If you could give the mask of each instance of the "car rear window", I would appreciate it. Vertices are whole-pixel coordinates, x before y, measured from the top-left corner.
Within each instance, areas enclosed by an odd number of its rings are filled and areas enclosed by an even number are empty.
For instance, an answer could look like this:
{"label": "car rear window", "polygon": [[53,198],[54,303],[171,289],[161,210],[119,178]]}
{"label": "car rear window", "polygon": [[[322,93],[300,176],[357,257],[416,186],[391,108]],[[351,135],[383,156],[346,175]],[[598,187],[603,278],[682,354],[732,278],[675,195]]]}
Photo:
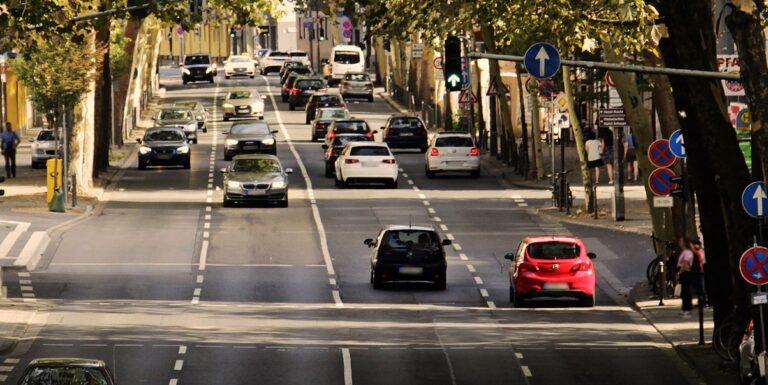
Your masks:
{"label": "car rear window", "polygon": [[210,64],[210,57],[206,55],[193,55],[189,56],[186,56],[184,62],[185,65],[191,65]]}
{"label": "car rear window", "polygon": [[235,134],[246,134],[269,135],[270,131],[269,127],[265,124],[236,124],[231,127],[230,133]]}
{"label": "car rear window", "polygon": [[304,75],[311,74],[311,69],[306,67],[295,67],[290,69],[291,72],[300,75]]}
{"label": "car rear window", "polygon": [[363,121],[337,121],[333,132],[340,133],[367,133],[369,130],[367,123]]}
{"label": "car rear window", "polygon": [[417,230],[410,230],[391,230],[386,232],[382,237],[378,258],[384,260],[398,260],[407,259],[411,262],[434,262],[438,261],[442,258],[441,247],[437,236],[433,231]]}
{"label": "car rear window", "polygon": [[294,51],[296,52],[291,52],[290,55],[292,57],[304,57],[309,55],[305,52],[299,51]]}
{"label": "car rear window", "polygon": [[386,147],[376,146],[361,146],[357,147],[351,148],[350,155],[359,156],[389,156],[390,154]]}
{"label": "car rear window", "polygon": [[349,117],[347,110],[339,109],[320,109],[317,115],[317,119],[343,119]]}
{"label": "car rear window", "polygon": [[345,76],[345,80],[356,81],[369,81],[370,79],[368,74],[346,74]]}
{"label": "car rear window", "polygon": [[40,131],[37,137],[38,142],[39,141],[51,141],[56,140],[53,131]]}
{"label": "car rear window", "polygon": [[334,56],[333,62],[341,64],[355,64],[359,63],[361,59],[359,52],[353,51],[337,51]]}
{"label": "car rear window", "polygon": [[468,137],[438,137],[435,143],[435,147],[474,147],[472,139]]}
{"label": "car rear window", "polygon": [[271,51],[273,52],[269,53],[268,57],[289,57],[289,54],[285,52],[279,51]]}
{"label": "car rear window", "polygon": [[419,119],[415,118],[393,118],[390,124],[390,128],[423,128],[423,124]]}
{"label": "car rear window", "polygon": [[185,110],[169,109],[162,109],[158,117],[162,120],[173,120],[190,119],[190,110],[186,109]]}
{"label": "car rear window", "polygon": [[362,135],[357,136],[336,136],[333,141],[332,144],[333,147],[342,147],[351,142],[372,141],[368,136]]}
{"label": "car rear window", "polygon": [[530,258],[537,259],[556,260],[577,258],[580,254],[580,250],[579,246],[573,243],[563,242],[556,242],[545,242],[533,243],[527,246],[526,252]]}
{"label": "car rear window", "polygon": [[322,95],[315,95],[314,97],[317,103],[332,103],[336,104],[341,103],[341,99],[339,95],[331,95],[326,94]]}
{"label": "car rear window", "polygon": [[310,88],[315,89],[323,88],[324,85],[322,80],[299,80],[295,88],[308,89]]}

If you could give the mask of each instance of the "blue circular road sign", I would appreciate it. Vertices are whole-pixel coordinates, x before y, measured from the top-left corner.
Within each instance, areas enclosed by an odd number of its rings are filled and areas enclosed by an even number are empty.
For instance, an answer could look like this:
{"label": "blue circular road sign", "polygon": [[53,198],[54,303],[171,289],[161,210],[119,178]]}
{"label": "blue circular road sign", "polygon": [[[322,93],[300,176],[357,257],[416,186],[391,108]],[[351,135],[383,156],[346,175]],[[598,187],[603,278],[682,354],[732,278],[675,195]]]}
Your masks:
{"label": "blue circular road sign", "polygon": [[669,140],[669,148],[673,155],[678,158],[686,158],[687,156],[683,138],[682,131],[680,130],[676,130],[670,135]]}
{"label": "blue circular road sign", "polygon": [[524,56],[524,65],[529,74],[535,78],[540,79],[545,79],[553,77],[559,70],[561,63],[560,54],[552,44],[540,42],[536,43],[529,47]]}
{"label": "blue circular road sign", "polygon": [[768,195],[766,192],[766,184],[763,182],[751,182],[744,190],[742,194],[742,204],[745,211],[751,216],[757,218],[761,218],[766,217],[766,211],[768,211]]}

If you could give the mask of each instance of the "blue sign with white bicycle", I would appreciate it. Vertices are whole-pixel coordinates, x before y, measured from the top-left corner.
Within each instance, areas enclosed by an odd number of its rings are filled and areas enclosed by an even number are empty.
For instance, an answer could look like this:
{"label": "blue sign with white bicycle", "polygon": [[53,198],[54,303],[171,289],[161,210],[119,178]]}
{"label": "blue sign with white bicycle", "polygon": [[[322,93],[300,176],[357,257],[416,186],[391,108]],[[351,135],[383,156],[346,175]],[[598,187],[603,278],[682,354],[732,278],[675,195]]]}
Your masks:
{"label": "blue sign with white bicycle", "polygon": [[561,64],[560,56],[558,51],[552,44],[541,42],[533,44],[529,47],[524,56],[524,64],[527,71],[532,77],[539,79],[547,79],[552,77],[559,71]]}
{"label": "blue sign with white bicycle", "polygon": [[684,144],[683,135],[681,130],[676,130],[670,135],[669,140],[669,148],[673,155],[678,158],[686,158],[687,156],[686,149]]}
{"label": "blue sign with white bicycle", "polygon": [[751,216],[757,218],[764,218],[766,215],[766,211],[768,208],[768,195],[766,192],[766,184],[763,182],[751,182],[744,190],[742,194],[742,204],[745,211]]}

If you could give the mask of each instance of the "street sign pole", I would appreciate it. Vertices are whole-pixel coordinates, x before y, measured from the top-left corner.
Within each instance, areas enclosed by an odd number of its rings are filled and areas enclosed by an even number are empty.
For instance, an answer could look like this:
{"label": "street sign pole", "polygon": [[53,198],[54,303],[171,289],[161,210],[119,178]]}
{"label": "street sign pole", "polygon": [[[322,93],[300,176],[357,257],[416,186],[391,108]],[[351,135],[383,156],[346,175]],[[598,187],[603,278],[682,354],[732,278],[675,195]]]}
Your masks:
{"label": "street sign pole", "polygon": [[614,194],[613,205],[614,221],[625,221],[624,181],[624,155],[623,146],[618,145],[624,140],[623,127],[615,127],[614,134],[615,135],[613,148],[614,152],[614,159],[617,166],[614,169],[614,179],[616,182],[614,185]]}

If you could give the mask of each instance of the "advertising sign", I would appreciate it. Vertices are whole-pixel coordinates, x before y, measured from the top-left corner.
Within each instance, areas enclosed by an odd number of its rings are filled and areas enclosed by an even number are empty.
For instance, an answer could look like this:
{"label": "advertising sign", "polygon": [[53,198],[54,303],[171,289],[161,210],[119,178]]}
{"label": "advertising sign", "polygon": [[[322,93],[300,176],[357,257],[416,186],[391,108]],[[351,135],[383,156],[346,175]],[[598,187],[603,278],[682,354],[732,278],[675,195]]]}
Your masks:
{"label": "advertising sign", "polygon": [[[717,55],[718,65],[718,71],[721,72],[739,75],[740,73],[740,64],[738,55]],[[744,88],[740,81],[732,80],[721,80],[726,96],[741,96],[745,95]]]}

